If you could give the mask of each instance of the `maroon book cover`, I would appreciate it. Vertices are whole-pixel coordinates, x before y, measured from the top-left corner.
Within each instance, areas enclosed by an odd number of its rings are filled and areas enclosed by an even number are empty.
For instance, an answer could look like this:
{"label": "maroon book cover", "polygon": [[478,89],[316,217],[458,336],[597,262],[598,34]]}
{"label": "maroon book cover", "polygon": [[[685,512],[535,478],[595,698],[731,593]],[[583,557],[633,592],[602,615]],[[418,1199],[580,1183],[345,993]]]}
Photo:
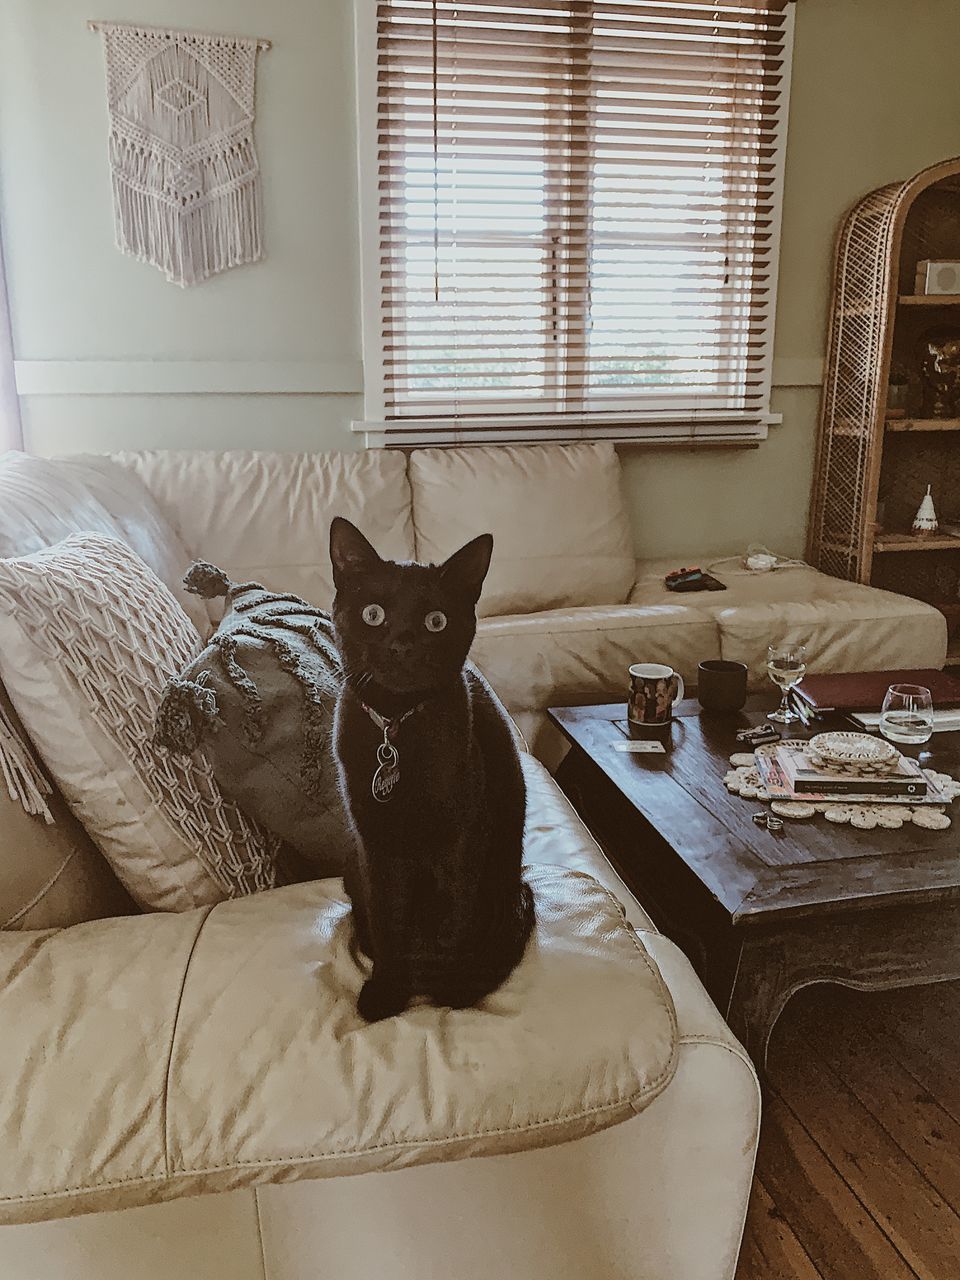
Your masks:
{"label": "maroon book cover", "polygon": [[893,684],[913,684],[929,688],[935,708],[960,707],[960,679],[948,673],[932,669],[916,669],[806,676],[794,689],[814,711],[879,711],[888,688]]}

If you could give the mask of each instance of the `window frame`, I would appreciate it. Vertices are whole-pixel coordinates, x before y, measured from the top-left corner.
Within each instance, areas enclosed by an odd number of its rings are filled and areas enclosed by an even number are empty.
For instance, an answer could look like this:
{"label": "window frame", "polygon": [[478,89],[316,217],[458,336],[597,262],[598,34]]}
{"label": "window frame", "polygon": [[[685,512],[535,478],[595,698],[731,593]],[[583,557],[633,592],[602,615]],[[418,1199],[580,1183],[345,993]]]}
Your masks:
{"label": "window frame", "polygon": [[[769,312],[761,360],[761,401],[766,410],[738,422],[730,411],[701,410],[692,419],[689,404],[681,410],[669,410],[629,422],[630,410],[539,411],[469,416],[387,417],[386,369],[381,307],[380,208],[378,149],[377,0],[353,0],[360,255],[364,417],[351,423],[352,432],[363,435],[365,447],[457,446],[470,444],[559,442],[589,439],[648,445],[755,445],[767,438],[769,426],[781,423],[782,416],[771,411],[784,184],[795,26],[795,0],[790,0],[785,14],[782,79],[782,108],[774,134],[773,176],[770,191],[773,206],[770,223]],[[559,272],[551,285],[555,297],[563,286]]]}

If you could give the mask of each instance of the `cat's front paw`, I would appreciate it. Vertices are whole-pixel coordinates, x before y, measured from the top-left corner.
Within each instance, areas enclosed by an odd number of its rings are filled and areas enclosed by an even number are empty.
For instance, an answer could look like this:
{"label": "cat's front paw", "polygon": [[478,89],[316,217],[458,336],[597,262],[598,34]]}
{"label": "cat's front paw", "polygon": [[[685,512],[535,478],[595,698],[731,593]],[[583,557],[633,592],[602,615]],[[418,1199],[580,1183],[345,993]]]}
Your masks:
{"label": "cat's front paw", "polygon": [[397,1015],[406,1009],[409,999],[408,994],[399,986],[376,977],[372,977],[365,982],[360,992],[357,1003],[358,1013],[368,1022],[373,1022]]}

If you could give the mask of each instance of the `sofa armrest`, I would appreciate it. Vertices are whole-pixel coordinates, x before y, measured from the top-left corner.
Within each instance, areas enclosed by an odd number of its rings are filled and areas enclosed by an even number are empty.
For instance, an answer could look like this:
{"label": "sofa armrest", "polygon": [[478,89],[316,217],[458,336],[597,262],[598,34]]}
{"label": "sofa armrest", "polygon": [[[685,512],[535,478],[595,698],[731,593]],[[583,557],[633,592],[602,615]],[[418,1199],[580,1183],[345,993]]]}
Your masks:
{"label": "sofa armrest", "polygon": [[414,1004],[404,1015],[368,1026],[355,1009],[366,968],[355,959],[349,904],[338,879],[291,886],[191,911],[93,922],[64,929],[0,936],[0,1225],[66,1216],[260,1184],[361,1173],[546,1146],[594,1133],[642,1111],[668,1084],[676,1067],[677,1039],[673,1006],[656,966],[607,890],[583,873],[544,865],[527,869],[537,911],[537,928],[521,964],[480,1009],[449,1010]]}

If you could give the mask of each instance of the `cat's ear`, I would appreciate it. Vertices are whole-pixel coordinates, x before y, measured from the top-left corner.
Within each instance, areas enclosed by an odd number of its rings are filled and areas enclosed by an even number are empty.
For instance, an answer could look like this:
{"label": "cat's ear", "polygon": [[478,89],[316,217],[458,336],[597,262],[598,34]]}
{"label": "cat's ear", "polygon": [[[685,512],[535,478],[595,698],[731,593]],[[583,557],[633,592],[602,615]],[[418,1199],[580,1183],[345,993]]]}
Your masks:
{"label": "cat's ear", "polygon": [[382,563],[381,558],[363,534],[349,521],[342,517],[335,517],[331,523],[330,534],[330,556],[333,568],[334,584],[339,589],[345,579],[373,570]]}
{"label": "cat's ear", "polygon": [[441,576],[443,581],[461,593],[475,605],[479,598],[484,580],[489,568],[493,547],[493,538],[491,534],[483,534],[471,540],[446,560],[440,567]]}

